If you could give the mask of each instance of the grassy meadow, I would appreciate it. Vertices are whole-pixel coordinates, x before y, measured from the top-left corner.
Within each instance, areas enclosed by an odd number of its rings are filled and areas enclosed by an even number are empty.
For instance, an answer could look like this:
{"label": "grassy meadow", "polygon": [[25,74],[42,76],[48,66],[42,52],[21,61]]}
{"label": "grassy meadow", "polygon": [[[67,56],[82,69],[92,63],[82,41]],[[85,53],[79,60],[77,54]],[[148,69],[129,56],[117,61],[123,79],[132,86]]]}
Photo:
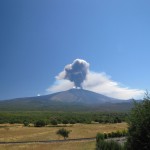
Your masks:
{"label": "grassy meadow", "polygon": [[69,138],[81,138],[96,137],[96,134],[99,132],[103,133],[104,132],[108,133],[114,131],[127,129],[127,123],[118,123],[114,124],[79,124],[69,125],[69,124],[65,126],[63,125],[54,126],[38,127],[25,127],[21,124],[1,124],[0,127],[0,140],[1,142],[6,141],[4,142],[17,141],[27,141],[46,140],[56,140],[63,139],[63,138],[57,135],[56,132],[59,129],[63,127],[67,129],[67,130],[71,130],[71,132],[69,136]]}
{"label": "grassy meadow", "polygon": [[[127,123],[123,122],[124,123],[108,124],[81,124],[77,124],[71,125],[69,124],[65,126],[63,125],[58,125],[58,127],[54,126],[49,126],[43,127],[37,128],[39,127],[25,127],[21,124],[1,124],[0,127],[0,140],[1,142],[6,141],[4,142],[17,141],[23,141],[50,140],[57,140],[64,139],[56,134],[56,131],[64,126],[67,130],[71,130],[71,132],[69,136],[69,138],[82,138],[95,137],[98,132],[105,133],[103,132],[108,133],[114,131],[127,129]],[[8,145],[4,144],[0,145],[0,150],[30,150],[34,149],[38,150],[49,150],[47,149],[56,150],[62,149],[69,150],[85,150],[83,149],[90,150],[94,150],[95,146],[95,141],[83,141],[81,142],[74,142],[58,143],[44,144],[38,143],[40,144],[35,143],[31,144],[14,144],[16,145],[10,144]]]}

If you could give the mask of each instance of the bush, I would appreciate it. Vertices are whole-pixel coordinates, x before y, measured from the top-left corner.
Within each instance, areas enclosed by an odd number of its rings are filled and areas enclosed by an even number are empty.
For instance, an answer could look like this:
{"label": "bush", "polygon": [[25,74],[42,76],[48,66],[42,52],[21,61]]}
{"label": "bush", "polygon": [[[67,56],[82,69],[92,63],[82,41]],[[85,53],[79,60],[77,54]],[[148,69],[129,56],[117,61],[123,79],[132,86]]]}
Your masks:
{"label": "bush", "polygon": [[111,138],[112,136],[112,134],[110,133],[108,133],[108,138]]}
{"label": "bush", "polygon": [[97,140],[102,139],[112,138],[119,137],[127,136],[128,134],[129,133],[125,130],[121,131],[119,131],[108,133],[103,133],[105,134],[101,133],[98,133],[96,137]]}
{"label": "bush", "polygon": [[99,142],[100,140],[104,140],[104,134],[100,133],[98,133],[96,137],[96,141]]}
{"label": "bush", "polygon": [[91,124],[91,120],[87,120],[89,119],[85,120],[85,122],[83,123],[90,124]]}
{"label": "bush", "polygon": [[27,121],[25,121],[23,122],[24,126],[29,126],[30,123]]}
{"label": "bush", "polygon": [[51,124],[53,125],[57,125],[58,123],[56,119],[52,119],[54,120],[51,120]]}
{"label": "bush", "polygon": [[41,120],[39,120],[35,122],[34,125],[36,127],[44,127],[46,125],[45,121]]}
{"label": "bush", "polygon": [[102,140],[98,142],[96,148],[96,150],[124,150],[124,147],[120,144],[116,142],[111,140],[112,141],[106,141]]}
{"label": "bush", "polygon": [[119,144],[119,143],[112,140],[110,141],[103,141],[108,138],[106,137],[117,137],[122,135],[122,132],[118,131],[116,132],[109,133],[107,134],[108,133],[101,134],[103,133],[98,133],[96,137],[96,150],[126,150],[126,147],[123,145]]}
{"label": "bush", "polygon": [[120,118],[116,117],[114,119],[114,123],[121,123],[122,122]]}
{"label": "bush", "polygon": [[106,133],[104,133],[104,139],[107,139],[108,138],[108,134]]}
{"label": "bush", "polygon": [[127,130],[123,130],[122,132],[122,136],[128,136],[128,131]]}
{"label": "bush", "polygon": [[70,122],[67,120],[63,120],[62,123],[64,124],[68,124]]}
{"label": "bush", "polygon": [[99,123],[103,123],[103,120],[101,119],[98,120]]}
{"label": "bush", "polygon": [[77,122],[74,120],[70,120],[70,124],[75,124]]}
{"label": "bush", "polygon": [[117,137],[116,132],[112,132],[111,135],[112,138]]}

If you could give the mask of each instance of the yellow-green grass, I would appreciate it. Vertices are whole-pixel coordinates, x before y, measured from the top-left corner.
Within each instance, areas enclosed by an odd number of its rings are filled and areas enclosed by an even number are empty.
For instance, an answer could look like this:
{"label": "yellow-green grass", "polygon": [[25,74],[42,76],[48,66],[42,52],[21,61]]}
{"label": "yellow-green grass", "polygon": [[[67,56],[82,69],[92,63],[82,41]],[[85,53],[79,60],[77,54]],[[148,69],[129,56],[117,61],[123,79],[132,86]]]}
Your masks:
{"label": "yellow-green grass", "polygon": [[[4,124],[2,125],[0,125],[0,140],[1,142],[18,141],[34,141],[41,140],[39,141],[46,140],[56,140],[63,139],[63,138],[57,135],[56,132],[59,129],[63,127],[40,127],[42,128],[34,127],[25,127],[22,125],[14,124],[16,125]],[[71,130],[71,132],[69,136],[69,138],[82,138],[95,137],[98,132],[105,133],[103,132],[108,133],[114,131],[127,129],[127,123],[119,123],[115,124],[78,124],[72,125],[65,127],[67,130]]]}

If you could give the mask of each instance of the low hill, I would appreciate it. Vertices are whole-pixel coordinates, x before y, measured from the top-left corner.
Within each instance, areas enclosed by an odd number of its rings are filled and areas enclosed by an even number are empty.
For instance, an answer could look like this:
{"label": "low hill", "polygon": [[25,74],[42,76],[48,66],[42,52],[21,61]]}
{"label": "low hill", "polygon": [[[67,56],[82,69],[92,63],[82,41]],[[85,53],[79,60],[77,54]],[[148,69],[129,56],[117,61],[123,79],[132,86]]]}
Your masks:
{"label": "low hill", "polygon": [[122,100],[109,97],[93,92],[87,90],[79,89],[72,89],[70,90],[56,93],[48,95],[33,97],[18,98],[16,99],[6,100],[0,101],[0,110],[10,110],[8,111],[15,110],[41,110],[60,111],[126,111],[130,110],[132,106],[132,102],[129,100]]}

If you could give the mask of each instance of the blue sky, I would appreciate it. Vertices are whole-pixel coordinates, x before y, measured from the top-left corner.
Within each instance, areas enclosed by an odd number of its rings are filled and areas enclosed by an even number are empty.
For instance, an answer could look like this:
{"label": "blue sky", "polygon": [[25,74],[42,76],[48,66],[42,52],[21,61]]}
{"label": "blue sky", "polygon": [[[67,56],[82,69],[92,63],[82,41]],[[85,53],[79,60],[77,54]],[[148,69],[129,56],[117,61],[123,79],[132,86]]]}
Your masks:
{"label": "blue sky", "polygon": [[47,94],[49,89],[57,84],[62,84],[54,77],[59,75],[67,64],[71,64],[77,57],[86,60],[90,65],[90,70],[100,75],[103,73],[107,79],[116,83],[121,87],[129,89],[146,90],[150,90],[150,85],[149,81],[150,73],[149,67],[150,61],[150,8],[150,0],[66,0],[0,0],[0,99],[6,99],[18,97],[35,96],[38,94]]}

